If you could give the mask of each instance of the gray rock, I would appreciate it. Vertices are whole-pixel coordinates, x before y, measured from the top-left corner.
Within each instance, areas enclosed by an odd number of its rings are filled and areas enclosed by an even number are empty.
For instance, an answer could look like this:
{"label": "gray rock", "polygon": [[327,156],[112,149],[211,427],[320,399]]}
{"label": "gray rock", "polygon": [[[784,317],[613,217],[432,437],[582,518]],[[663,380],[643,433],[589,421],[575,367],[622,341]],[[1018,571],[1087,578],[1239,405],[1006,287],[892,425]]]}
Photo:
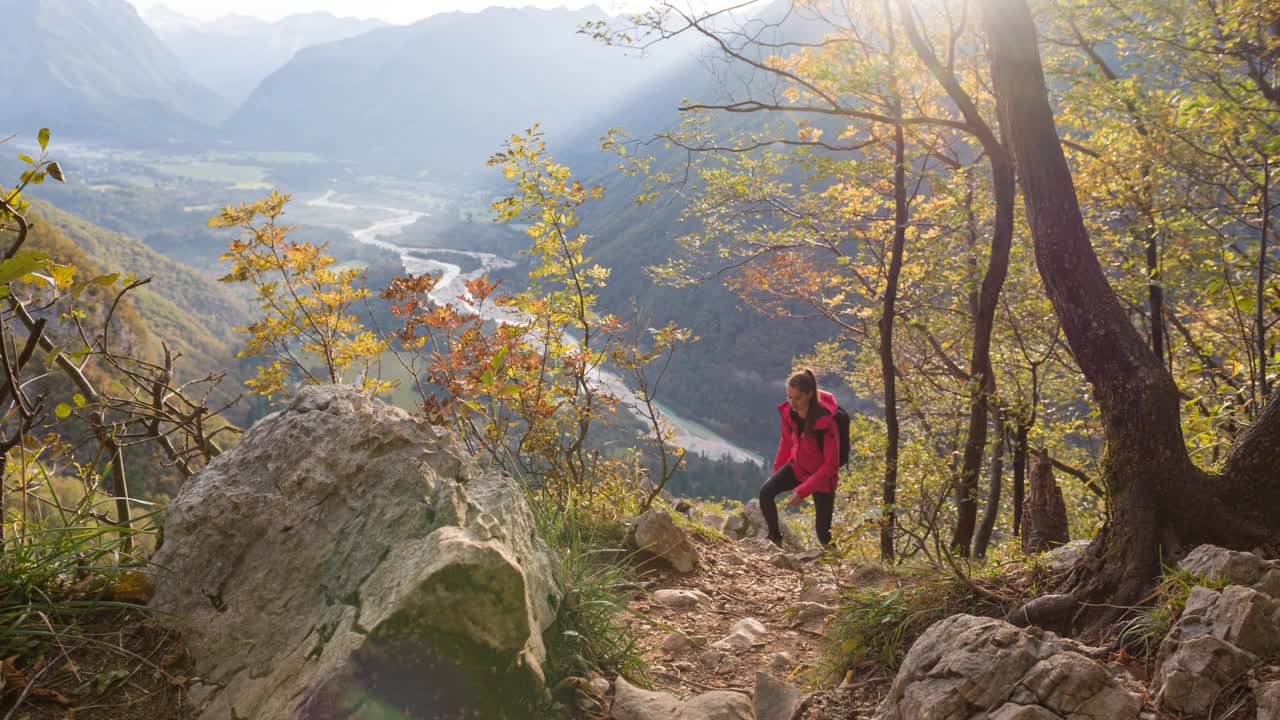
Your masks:
{"label": "gray rock", "polygon": [[1007,703],[989,715],[990,720],[1063,720],[1062,717],[1040,706],[1032,705],[1021,705],[1014,703]]}
{"label": "gray rock", "polygon": [[660,649],[670,655],[676,656],[690,652],[698,646],[705,644],[705,641],[700,643],[696,640],[681,632],[674,632],[666,636],[660,644]]}
{"label": "gray rock", "polygon": [[835,612],[835,608],[821,603],[806,602],[797,604],[790,611],[795,613],[790,627],[811,627],[823,625],[828,617]]}
{"label": "gray rock", "polygon": [[1182,642],[1204,634],[1215,637],[1256,655],[1265,656],[1280,652],[1280,601],[1250,588],[1232,585],[1220,592],[1201,587],[1193,588],[1188,598],[1182,615],[1174,629],[1162,644],[1160,656],[1167,655],[1168,644]]}
{"label": "gray rock", "polygon": [[1035,665],[1010,696],[1010,701],[1023,705],[1038,705],[1054,714],[1077,720],[1133,720],[1144,706],[1141,697],[1127,690],[1100,664],[1083,656],[1070,652],[1062,652],[1045,659]]}
{"label": "gray rock", "polygon": [[710,513],[700,516],[700,522],[707,527],[718,532],[724,533],[725,517],[721,515],[713,513]]}
{"label": "gray rock", "polygon": [[717,671],[729,656],[724,652],[713,648],[704,652],[698,657],[698,661],[701,666],[708,671],[713,672]]}
{"label": "gray rock", "polygon": [[681,498],[676,501],[673,508],[678,512],[689,516],[690,511],[694,509],[694,506],[687,499]]}
{"label": "gray rock", "polygon": [[784,674],[788,672],[794,667],[795,663],[791,656],[786,652],[779,652],[769,656],[766,662],[766,666],[775,673]]}
{"label": "gray rock", "polygon": [[723,559],[726,564],[737,566],[742,566],[746,564],[746,561],[738,554],[730,552],[724,555]]}
{"label": "gray rock", "polygon": [[698,590],[672,589],[660,589],[653,592],[652,599],[659,604],[669,608],[678,609],[689,609],[710,601],[712,599],[704,593]]}
{"label": "gray rock", "polygon": [[1211,580],[1225,580],[1232,584],[1250,586],[1258,582],[1274,565],[1251,553],[1230,550],[1210,545],[1200,545],[1177,564],[1179,569],[1190,572]]}
{"label": "gray rock", "polygon": [[874,718],[882,720],[1134,720],[1142,708],[1141,698],[1125,689],[1100,663],[1070,651],[1054,634],[1034,629],[1020,630],[1002,621],[957,614],[932,625],[912,646],[888,694]]}
{"label": "gray rock", "polygon": [[780,552],[775,552],[768,559],[769,564],[779,568],[798,572],[801,568],[800,562],[799,564],[792,555]]}
{"label": "gray rock", "polygon": [[683,702],[666,693],[647,691],[634,687],[624,679],[618,678],[615,682],[615,694],[611,711],[615,720],[753,720],[751,703],[744,694],[730,691],[711,691]]}
{"label": "gray rock", "polygon": [[1259,684],[1254,690],[1254,696],[1257,707],[1256,720],[1280,720],[1280,681],[1270,681]]}
{"label": "gray rock", "polygon": [[696,550],[683,530],[676,526],[669,513],[657,508],[650,508],[637,519],[628,539],[631,547],[657,560],[669,565],[680,573],[690,573],[696,568],[698,559]]}
{"label": "gray rock", "polygon": [[733,539],[740,539],[744,537],[747,526],[747,520],[744,513],[740,512],[731,515],[726,519],[722,527],[722,531],[728,536]]}
{"label": "gray rock", "polygon": [[805,579],[799,598],[800,602],[827,604],[832,604],[839,600],[839,590],[832,584],[811,579]]}
{"label": "gray rock", "polygon": [[1223,687],[1236,680],[1239,675],[1258,662],[1258,657],[1223,640],[1209,635],[1201,635],[1176,644],[1176,649],[1166,657],[1163,644],[1154,680],[1158,690],[1157,701],[1163,709],[1194,716],[1206,713]]}
{"label": "gray rock", "polygon": [[796,688],[765,673],[757,672],[753,699],[755,720],[795,720],[799,717],[805,696]]}
{"label": "gray rock", "polygon": [[1089,540],[1075,540],[1057,547],[1043,554],[1041,560],[1051,573],[1060,573],[1069,570],[1078,560],[1084,556],[1091,543]]}
{"label": "gray rock", "polygon": [[473,713],[502,718],[506,711],[488,687],[507,686],[506,701],[527,703],[542,694],[543,632],[552,624],[559,601],[554,558],[539,539],[523,491],[505,476],[481,470],[450,434],[399,409],[374,402],[351,386],[304,387],[284,410],[261,420],[230,450],[188,481],[165,512],[165,542],[153,561],[166,571],[158,575],[153,606],[179,627],[202,682],[211,688],[200,710],[204,718],[328,717],[342,714],[352,692],[375,698],[392,688],[402,693],[404,672],[417,676],[413,696],[396,700],[411,713],[432,709],[442,717]]}
{"label": "gray rock", "polygon": [[713,649],[736,654],[742,653],[763,642],[767,634],[765,626],[758,621],[750,618],[746,618],[735,623],[731,628],[730,634],[712,644]]}

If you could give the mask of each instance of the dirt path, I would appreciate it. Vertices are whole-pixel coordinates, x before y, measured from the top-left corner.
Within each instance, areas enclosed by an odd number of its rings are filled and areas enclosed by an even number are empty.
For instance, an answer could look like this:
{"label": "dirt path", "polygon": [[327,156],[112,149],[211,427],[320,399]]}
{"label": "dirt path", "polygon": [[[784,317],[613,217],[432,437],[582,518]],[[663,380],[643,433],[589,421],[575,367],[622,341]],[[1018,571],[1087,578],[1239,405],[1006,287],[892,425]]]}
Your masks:
{"label": "dirt path", "polygon": [[[801,561],[794,569],[774,566],[769,560],[778,552],[771,546],[751,539],[740,542],[712,541],[694,537],[700,558],[700,569],[689,575],[658,573],[646,578],[653,583],[642,592],[634,593],[629,604],[633,614],[629,621],[641,637],[640,643],[650,658],[656,688],[684,698],[710,690],[729,689],[752,693],[758,672],[764,672],[806,690],[821,678],[821,687],[830,688],[841,678],[822,675],[822,646],[826,620],[821,608],[806,603],[835,606],[838,591],[857,585],[880,584],[884,575],[868,566],[824,560]],[[817,691],[802,716],[808,720],[870,718],[891,677],[857,677],[843,689]],[[735,624],[746,619],[753,619],[764,625],[764,636],[740,653],[716,649],[714,644],[731,633]],[[667,607],[660,600],[660,590],[701,591],[707,598],[691,608]],[[675,631],[693,638],[695,647],[673,648],[674,639],[664,648],[663,643]]]}

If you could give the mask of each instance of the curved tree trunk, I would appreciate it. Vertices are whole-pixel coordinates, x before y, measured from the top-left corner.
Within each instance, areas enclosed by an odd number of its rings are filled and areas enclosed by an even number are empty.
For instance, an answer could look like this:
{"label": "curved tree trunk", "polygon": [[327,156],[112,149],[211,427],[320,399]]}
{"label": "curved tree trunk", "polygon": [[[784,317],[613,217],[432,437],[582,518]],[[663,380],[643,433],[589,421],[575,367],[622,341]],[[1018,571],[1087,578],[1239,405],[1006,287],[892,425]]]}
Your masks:
{"label": "curved tree trunk", "polygon": [[1140,602],[1160,572],[1162,562],[1199,543],[1210,541],[1229,547],[1246,547],[1275,538],[1280,518],[1280,436],[1280,411],[1271,406],[1237,443],[1221,478],[1210,477],[1191,463],[1182,437],[1177,389],[1170,374],[1142,340],[1107,281],[1087,235],[1048,101],[1034,23],[1025,0],[987,0],[983,14],[991,53],[992,77],[1002,129],[1013,154],[1033,238],[1037,266],[1075,359],[1090,384],[1101,414],[1106,447],[1100,468],[1109,500],[1108,522],[1062,590],[1086,607],[1069,607],[1070,618],[1063,618],[1061,603],[1040,606],[1034,602],[1011,617],[1037,624],[1095,627],[1115,619],[1122,607]]}

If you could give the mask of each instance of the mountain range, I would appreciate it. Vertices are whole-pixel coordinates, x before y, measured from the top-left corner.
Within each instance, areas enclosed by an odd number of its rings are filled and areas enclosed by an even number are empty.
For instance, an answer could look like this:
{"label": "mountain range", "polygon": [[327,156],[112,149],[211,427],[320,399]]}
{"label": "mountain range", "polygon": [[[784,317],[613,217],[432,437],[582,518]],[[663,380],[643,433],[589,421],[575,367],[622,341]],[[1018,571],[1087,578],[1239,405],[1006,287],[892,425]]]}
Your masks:
{"label": "mountain range", "polygon": [[[345,39],[387,26],[381,21],[339,17],[326,13],[308,13],[289,16],[274,22],[238,15],[226,16],[210,22],[200,22],[160,5],[147,11],[143,18],[155,33],[179,59],[187,70],[228,101],[228,112],[241,105],[262,80],[290,61],[297,52],[307,47]],[[219,122],[225,118],[213,118]]]}
{"label": "mountain range", "polygon": [[608,19],[601,9],[593,6],[578,11],[492,8],[476,13],[456,12],[432,16],[409,26],[388,27],[345,40],[307,48],[262,82],[224,128],[225,136],[245,146],[314,152],[346,160],[359,160],[386,171],[409,173],[425,172],[450,177],[483,170],[486,159],[511,135],[538,123],[553,136],[568,137],[589,128],[655,80],[680,56],[675,45],[645,59],[604,45],[577,31],[586,23]]}

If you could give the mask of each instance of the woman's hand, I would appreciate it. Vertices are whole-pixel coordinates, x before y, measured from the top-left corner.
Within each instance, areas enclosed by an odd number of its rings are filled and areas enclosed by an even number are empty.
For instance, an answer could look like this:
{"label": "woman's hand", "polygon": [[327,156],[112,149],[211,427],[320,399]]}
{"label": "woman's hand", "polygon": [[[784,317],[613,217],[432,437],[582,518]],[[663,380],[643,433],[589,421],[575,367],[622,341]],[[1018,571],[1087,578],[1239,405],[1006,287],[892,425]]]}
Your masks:
{"label": "woman's hand", "polygon": [[787,505],[793,507],[801,505],[804,499],[798,496],[799,495],[792,494],[786,502]]}

